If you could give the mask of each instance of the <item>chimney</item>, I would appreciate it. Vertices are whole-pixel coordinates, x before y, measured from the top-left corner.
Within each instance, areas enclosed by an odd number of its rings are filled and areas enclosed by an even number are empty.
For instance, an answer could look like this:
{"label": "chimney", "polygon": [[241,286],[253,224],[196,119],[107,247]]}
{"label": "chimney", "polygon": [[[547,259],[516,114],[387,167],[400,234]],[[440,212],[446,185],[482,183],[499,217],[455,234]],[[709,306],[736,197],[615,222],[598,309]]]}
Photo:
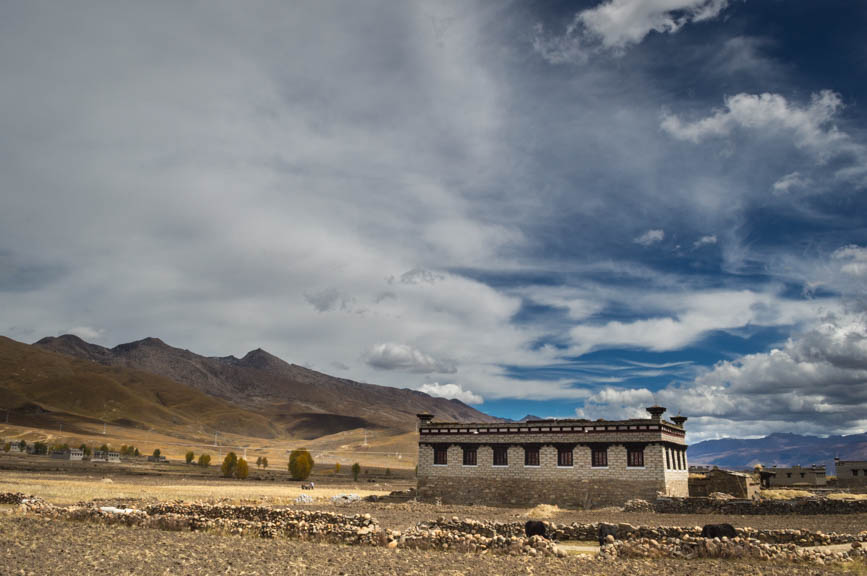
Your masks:
{"label": "chimney", "polygon": [[645,409],[649,412],[651,416],[651,420],[656,421],[660,421],[662,415],[666,410],[666,408],[656,405],[649,407]]}
{"label": "chimney", "polygon": [[430,423],[434,417],[434,415],[429,413],[418,413],[417,416],[419,420],[419,426],[423,426]]}
{"label": "chimney", "polygon": [[671,421],[676,425],[682,428],[684,423],[688,420],[688,418],[684,416],[678,415],[676,416],[671,418]]}

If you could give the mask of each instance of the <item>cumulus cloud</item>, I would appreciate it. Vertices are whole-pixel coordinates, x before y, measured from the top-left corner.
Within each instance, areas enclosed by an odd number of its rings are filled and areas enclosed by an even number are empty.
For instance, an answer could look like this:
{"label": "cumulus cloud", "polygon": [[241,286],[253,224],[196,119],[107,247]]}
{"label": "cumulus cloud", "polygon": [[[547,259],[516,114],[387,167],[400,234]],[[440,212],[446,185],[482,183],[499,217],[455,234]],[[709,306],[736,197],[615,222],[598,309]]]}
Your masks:
{"label": "cumulus cloud", "polygon": [[366,361],[368,365],[381,370],[401,370],[416,373],[455,373],[457,369],[453,362],[438,360],[409,345],[392,343],[383,343],[375,346],[368,353]]}
{"label": "cumulus cloud", "polygon": [[728,5],[728,0],[607,0],[593,8],[585,9],[576,14],[562,35],[546,36],[542,25],[536,25],[533,45],[536,52],[552,64],[585,61],[588,51],[609,50],[619,54],[628,46],[640,43],[651,32],[673,34],[689,23],[716,19]]}
{"label": "cumulus cloud", "polygon": [[665,236],[665,233],[663,229],[651,229],[640,236],[635,238],[634,242],[643,246],[649,246],[663,240]]}
{"label": "cumulus cloud", "polygon": [[351,302],[351,297],[343,295],[336,288],[329,288],[316,292],[304,294],[305,300],[319,312],[324,312],[334,310],[339,308],[344,310],[348,308]]}
{"label": "cumulus cloud", "polygon": [[717,242],[717,235],[705,235],[700,238],[693,243],[693,248],[696,249],[709,245],[715,245]]}
{"label": "cumulus cloud", "polygon": [[449,384],[429,383],[421,386],[418,390],[429,395],[439,397],[451,399],[456,399],[468,404],[483,404],[483,397],[468,390],[464,390],[460,385],[451,383]]}

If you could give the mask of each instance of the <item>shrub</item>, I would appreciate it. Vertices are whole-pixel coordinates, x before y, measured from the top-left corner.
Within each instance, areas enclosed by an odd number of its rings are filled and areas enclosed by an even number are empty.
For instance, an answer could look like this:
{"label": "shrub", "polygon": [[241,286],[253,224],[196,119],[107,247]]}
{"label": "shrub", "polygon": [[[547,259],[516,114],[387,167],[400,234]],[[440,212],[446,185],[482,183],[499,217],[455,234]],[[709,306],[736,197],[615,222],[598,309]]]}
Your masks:
{"label": "shrub", "polygon": [[209,454],[201,454],[198,459],[198,465],[205,468],[209,466],[211,458]]}
{"label": "shrub", "polygon": [[268,461],[267,457],[263,457],[262,460],[262,467],[265,469],[267,469],[268,465]]}
{"label": "shrub", "polygon": [[240,458],[237,463],[234,474],[236,478],[241,479],[246,479],[248,476],[249,470],[247,462],[244,458]]}
{"label": "shrub", "polygon": [[185,454],[185,458],[186,464],[190,464],[194,461],[195,456],[193,451],[189,451]]}
{"label": "shrub", "polygon": [[358,481],[358,477],[361,470],[360,466],[357,462],[352,465],[351,471],[352,471],[353,480],[357,482]]}
{"label": "shrub", "polygon": [[237,455],[233,452],[229,452],[226,456],[221,466],[221,472],[224,477],[232,477],[235,471],[238,461]]}
{"label": "shrub", "polygon": [[307,450],[301,449],[291,451],[288,467],[289,471],[294,480],[306,480],[312,471],[314,464],[312,457]]}

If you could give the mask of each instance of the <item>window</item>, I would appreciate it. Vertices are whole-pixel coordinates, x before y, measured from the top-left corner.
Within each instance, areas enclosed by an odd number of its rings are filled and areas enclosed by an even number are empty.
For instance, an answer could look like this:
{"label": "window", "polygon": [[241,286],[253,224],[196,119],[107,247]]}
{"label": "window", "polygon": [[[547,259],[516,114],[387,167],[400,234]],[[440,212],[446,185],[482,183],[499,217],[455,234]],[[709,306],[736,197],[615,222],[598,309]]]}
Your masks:
{"label": "window", "polygon": [[448,449],[444,446],[436,446],[434,453],[434,465],[447,465],[447,455]]}
{"label": "window", "polygon": [[803,478],[805,477],[805,473],[800,473],[800,477]]}
{"label": "window", "polygon": [[591,454],[592,463],[592,467],[608,467],[607,448],[593,448]]}
{"label": "window", "polygon": [[671,452],[669,448],[665,448],[666,460],[666,467],[667,469],[671,469],[671,461],[670,452]]}
{"label": "window", "polygon": [[504,446],[495,446],[493,449],[493,466],[508,466],[508,447]]}
{"label": "window", "polygon": [[557,465],[561,467],[573,467],[573,451],[571,447],[558,447],[558,461]]}
{"label": "window", "polygon": [[792,474],[793,473],[787,473],[786,476],[787,474],[787,478],[791,478]]}
{"label": "window", "polygon": [[540,451],[538,447],[525,447],[525,466],[540,466]]}
{"label": "window", "polygon": [[852,475],[855,476],[859,475],[858,474],[858,470],[857,469],[853,469],[852,471]]}
{"label": "window", "polygon": [[464,446],[463,449],[463,466],[477,466],[477,447],[473,446]]}
{"label": "window", "polygon": [[627,449],[627,467],[644,467],[644,449],[642,448],[632,447]]}

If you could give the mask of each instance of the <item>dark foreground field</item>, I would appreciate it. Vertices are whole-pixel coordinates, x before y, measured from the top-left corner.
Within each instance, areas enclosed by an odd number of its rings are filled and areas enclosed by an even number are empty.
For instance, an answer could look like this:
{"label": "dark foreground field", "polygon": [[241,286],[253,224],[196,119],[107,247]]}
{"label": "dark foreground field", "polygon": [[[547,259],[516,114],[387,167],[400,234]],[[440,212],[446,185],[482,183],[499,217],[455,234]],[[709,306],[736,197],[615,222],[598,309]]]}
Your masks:
{"label": "dark foreground field", "polygon": [[212,533],[175,532],[48,520],[37,517],[6,514],[0,517],[0,575],[165,575],[303,575],[423,575],[432,574],[465,575],[473,574],[496,575],[559,574],[620,576],[761,575],[765,576],[838,574],[847,569],[858,575],[862,567],[755,564],[732,560],[622,560],[601,562],[578,557],[556,558],[538,558],[431,551],[406,550],[308,543],[283,539],[269,540]]}

